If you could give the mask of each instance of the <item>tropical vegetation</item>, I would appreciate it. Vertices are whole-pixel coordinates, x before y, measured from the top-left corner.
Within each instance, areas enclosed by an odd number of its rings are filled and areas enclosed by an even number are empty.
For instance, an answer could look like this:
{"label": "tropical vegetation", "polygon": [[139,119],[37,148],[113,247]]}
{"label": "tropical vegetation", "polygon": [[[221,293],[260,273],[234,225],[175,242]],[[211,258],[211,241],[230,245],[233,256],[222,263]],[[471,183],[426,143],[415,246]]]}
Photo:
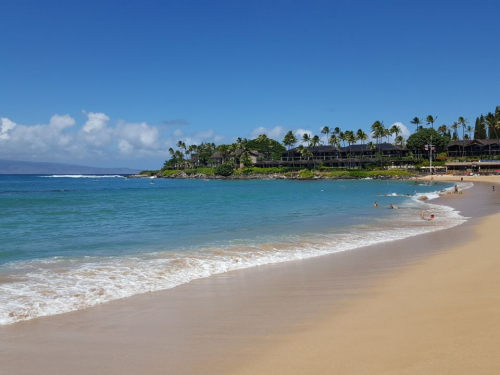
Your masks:
{"label": "tropical vegetation", "polygon": [[[444,152],[450,141],[478,139],[495,139],[500,141],[500,105],[494,111],[479,115],[472,126],[467,118],[460,116],[452,123],[438,125],[439,116],[433,115],[411,118],[410,123],[415,126],[414,131],[406,140],[403,135],[403,129],[396,123],[389,127],[385,126],[383,121],[377,120],[371,124],[369,135],[362,129],[355,130],[324,126],[320,131],[321,136],[305,133],[299,135],[289,130],[281,141],[273,140],[263,133],[254,139],[238,138],[231,144],[202,143],[198,145],[187,145],[180,139],[175,148],[169,148],[170,159],[166,161],[159,173],[165,176],[174,174],[182,171],[187,174],[200,173],[207,175],[214,175],[228,176],[232,174],[267,173],[260,168],[254,168],[252,158],[258,153],[258,160],[265,160],[269,161],[284,160],[290,161],[292,152],[299,153],[301,160],[311,160],[313,156],[312,150],[319,146],[326,145],[336,148],[343,147],[347,155],[348,164],[350,170],[352,157],[352,147],[357,144],[361,145],[361,149],[375,151],[379,156],[382,144],[390,142],[400,150],[405,147],[412,151],[408,157],[416,163],[421,163],[418,159],[427,145],[431,144],[435,147],[437,162],[446,160],[446,156]],[[291,169],[281,168],[265,168],[273,173],[289,173]],[[314,168],[321,169],[321,164],[314,164]],[[461,157],[465,157],[463,146]],[[152,170],[143,172],[152,174]],[[371,169],[367,164],[364,169]],[[421,154],[414,157],[413,153]],[[383,167],[382,162],[377,167]],[[338,170],[330,173],[340,173]],[[213,154],[218,156],[215,160]]]}

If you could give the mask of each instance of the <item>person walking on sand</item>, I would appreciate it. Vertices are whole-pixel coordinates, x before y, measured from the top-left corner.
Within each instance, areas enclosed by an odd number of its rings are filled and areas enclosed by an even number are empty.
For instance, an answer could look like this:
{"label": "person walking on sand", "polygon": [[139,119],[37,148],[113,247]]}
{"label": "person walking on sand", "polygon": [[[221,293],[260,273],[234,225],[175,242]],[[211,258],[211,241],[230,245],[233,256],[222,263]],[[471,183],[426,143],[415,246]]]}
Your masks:
{"label": "person walking on sand", "polygon": [[495,192],[495,186],[493,184],[492,189],[492,191]]}
{"label": "person walking on sand", "polygon": [[454,188],[454,193],[457,194],[458,194],[458,185],[455,185]]}

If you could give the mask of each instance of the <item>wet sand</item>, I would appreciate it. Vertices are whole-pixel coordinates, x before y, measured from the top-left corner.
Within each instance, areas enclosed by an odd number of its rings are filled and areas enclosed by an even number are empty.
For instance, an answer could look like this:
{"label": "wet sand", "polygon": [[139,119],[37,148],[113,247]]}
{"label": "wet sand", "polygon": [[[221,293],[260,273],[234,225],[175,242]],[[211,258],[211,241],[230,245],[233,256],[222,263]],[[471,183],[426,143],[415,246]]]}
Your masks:
{"label": "wet sand", "polygon": [[441,197],[443,203],[456,207],[472,219],[463,225],[447,230],[307,260],[257,267],[198,280],[176,288],[115,301],[85,310],[0,327],[0,374],[187,374],[244,373],[252,374],[305,373],[376,373],[499,373],[500,362],[493,354],[499,346],[500,276],[494,226],[498,227],[500,218],[489,214],[499,211],[500,195],[491,194],[491,186],[478,184],[459,198]]}

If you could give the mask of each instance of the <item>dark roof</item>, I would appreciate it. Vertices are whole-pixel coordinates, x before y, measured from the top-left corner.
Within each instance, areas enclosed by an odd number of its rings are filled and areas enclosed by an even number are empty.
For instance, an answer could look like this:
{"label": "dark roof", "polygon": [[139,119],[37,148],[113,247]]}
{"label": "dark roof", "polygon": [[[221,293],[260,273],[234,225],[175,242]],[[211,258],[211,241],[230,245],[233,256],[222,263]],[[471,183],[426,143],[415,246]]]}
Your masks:
{"label": "dark roof", "polygon": [[[395,150],[402,149],[406,149],[405,147],[401,148],[399,145],[395,145],[390,143],[385,142],[378,144],[378,145],[374,143],[375,148],[374,146],[373,151],[380,150],[386,150],[397,149]],[[354,144],[354,145],[342,147],[341,148],[342,151],[364,151],[371,150],[373,149],[368,149],[366,144],[362,145],[363,144]]]}
{"label": "dark roof", "polygon": [[465,147],[475,145],[481,145],[486,146],[495,144],[499,144],[499,140],[495,139],[477,139],[473,140],[453,140],[448,143],[447,148],[455,146]]}
{"label": "dark roof", "polygon": [[[208,158],[211,159],[215,159],[222,158],[222,154],[220,152],[216,151]],[[263,154],[255,150],[247,150],[250,154],[257,157],[262,156],[263,156]],[[228,157],[238,156],[242,154],[242,152],[241,150],[237,150],[234,152],[232,152],[228,154]]]}
{"label": "dark roof", "polygon": [[[361,145],[363,144],[352,144],[350,147],[348,146],[337,148],[329,146],[320,146],[308,148],[304,147],[310,150],[308,151],[315,152],[338,152],[361,151],[365,151],[388,150],[399,150],[397,149],[405,150],[406,147],[401,148],[399,145],[396,146],[390,143],[385,142],[378,145],[374,144],[375,148],[373,149],[368,149],[367,144]],[[290,150],[292,152],[298,152],[299,148],[297,147]],[[288,151],[282,153],[286,154]]]}
{"label": "dark roof", "polygon": [[[315,147],[303,147],[306,148],[310,151],[315,152],[313,151],[324,152],[331,152],[340,151],[336,148],[331,146],[319,146]],[[301,148],[297,147],[290,150],[292,152],[296,152]],[[286,153],[289,151],[286,151],[282,153]]]}

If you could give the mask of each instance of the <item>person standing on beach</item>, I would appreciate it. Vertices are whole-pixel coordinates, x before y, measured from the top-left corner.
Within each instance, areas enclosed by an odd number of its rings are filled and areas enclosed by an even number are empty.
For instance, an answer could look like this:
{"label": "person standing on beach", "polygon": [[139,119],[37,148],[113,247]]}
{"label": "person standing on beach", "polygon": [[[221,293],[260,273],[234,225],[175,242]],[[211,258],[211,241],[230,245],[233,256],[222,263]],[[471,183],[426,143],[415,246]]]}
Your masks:
{"label": "person standing on beach", "polygon": [[495,191],[495,186],[493,184],[492,189],[494,193]]}
{"label": "person standing on beach", "polygon": [[454,193],[457,194],[458,194],[458,185],[455,185],[454,189]]}

